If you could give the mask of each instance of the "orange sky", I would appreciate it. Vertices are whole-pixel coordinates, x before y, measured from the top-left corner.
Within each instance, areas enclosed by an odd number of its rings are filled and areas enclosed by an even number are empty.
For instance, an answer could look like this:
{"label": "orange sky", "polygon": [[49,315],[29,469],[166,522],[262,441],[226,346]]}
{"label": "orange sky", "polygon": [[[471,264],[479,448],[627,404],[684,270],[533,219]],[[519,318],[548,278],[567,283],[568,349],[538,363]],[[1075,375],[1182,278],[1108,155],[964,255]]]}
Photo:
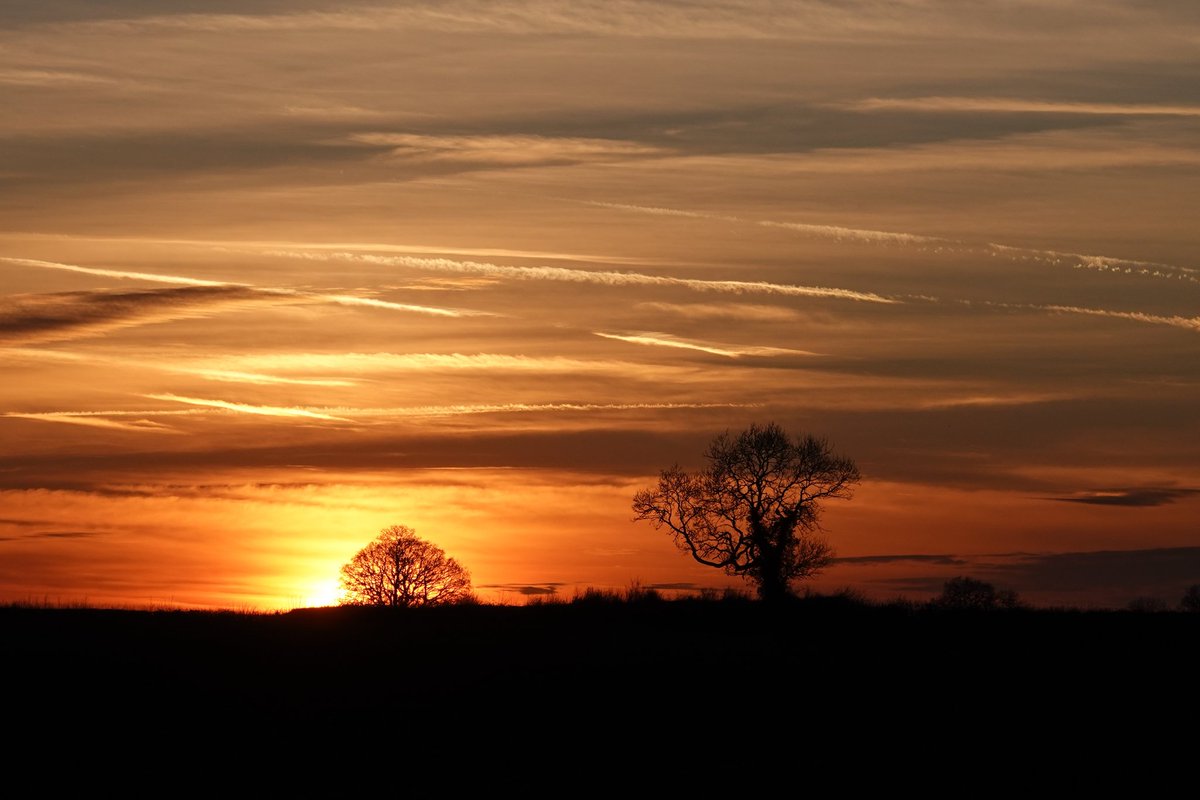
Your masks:
{"label": "orange sky", "polygon": [[945,3],[586,2],[452,3],[205,2],[159,5],[124,1],[0,9],[0,519],[0,600],[277,608],[328,600],[340,565],[388,524],[407,524],[466,564],[486,600],[631,583],[691,589],[738,584],[679,555],[666,535],[631,521],[631,496],[673,462],[694,468],[712,435],[762,420],[826,436],[865,473],[856,499],[830,507],[825,520],[842,561],[815,583],[822,590],[851,586],[874,597],[924,597],[954,574],[982,576],[1043,604],[1123,605],[1136,595],[1175,600],[1200,577],[1200,286],[1195,209],[1200,206],[1200,14],[1184,3]]}

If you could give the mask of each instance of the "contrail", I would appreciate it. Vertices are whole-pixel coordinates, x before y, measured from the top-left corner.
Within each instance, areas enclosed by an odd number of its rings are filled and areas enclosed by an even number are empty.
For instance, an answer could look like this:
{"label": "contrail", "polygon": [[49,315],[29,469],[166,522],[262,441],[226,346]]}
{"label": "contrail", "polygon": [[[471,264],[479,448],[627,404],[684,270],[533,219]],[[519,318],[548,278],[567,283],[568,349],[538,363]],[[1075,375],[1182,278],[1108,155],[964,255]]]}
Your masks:
{"label": "contrail", "polygon": [[1176,279],[1200,284],[1200,270],[1163,263],[1088,254],[1013,246],[996,243],[978,243],[946,237],[829,225],[747,219],[735,216],[662,207],[654,207],[584,200],[569,200],[580,204],[661,216],[674,216],[753,225],[842,240],[853,240],[868,243],[887,243],[949,246],[999,255],[1016,260],[1036,260],[1046,263],[1100,271],[1120,272],[1164,279]]}
{"label": "contrail", "polygon": [[487,275],[520,279],[595,284],[609,286],[677,286],[695,291],[740,294],[749,293],[816,297],[888,304],[895,304],[902,301],[877,294],[839,288],[795,285],[753,281],[691,279],[631,272],[594,271],[545,266],[528,267],[499,265],[494,263],[396,256],[384,256],[343,252],[315,253],[300,251],[270,251],[272,255],[319,260],[331,259],[435,271]]}

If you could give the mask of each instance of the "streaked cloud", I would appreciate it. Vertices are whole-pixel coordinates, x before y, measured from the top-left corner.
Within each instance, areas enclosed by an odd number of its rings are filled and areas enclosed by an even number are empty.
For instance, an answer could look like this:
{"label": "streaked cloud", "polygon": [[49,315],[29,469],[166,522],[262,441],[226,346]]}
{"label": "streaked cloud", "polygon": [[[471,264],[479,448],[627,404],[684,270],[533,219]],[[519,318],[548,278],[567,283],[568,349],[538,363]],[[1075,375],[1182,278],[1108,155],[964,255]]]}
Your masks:
{"label": "streaked cloud", "polygon": [[332,379],[302,378],[293,378],[248,372],[197,368],[175,367],[170,370],[195,375],[203,378],[216,381],[270,385],[282,384],[304,386],[347,387],[356,385],[351,381]]}
{"label": "streaked cloud", "polygon": [[593,271],[545,266],[505,266],[491,263],[396,256],[383,256],[349,253],[316,253],[300,251],[273,251],[273,255],[314,259],[330,259],[444,272],[489,275],[524,280],[588,283],[609,286],[674,286],[701,292],[717,292],[733,294],[770,294],[826,298],[886,304],[899,304],[899,300],[872,293],[839,288],[780,284],[763,281],[715,280],[670,277],[631,272]]}
{"label": "streaked cloud", "polygon": [[88,267],[62,263],[20,258],[0,257],[0,261],[16,265],[73,272],[90,275],[125,280],[133,280],[204,287],[250,286],[247,284],[233,284],[229,282],[198,279],[190,277]]}
{"label": "streaked cloud", "polygon": [[91,73],[45,69],[0,69],[0,84],[48,88],[59,87],[93,86],[117,83],[113,79]]}
{"label": "streaked cloud", "polygon": [[565,374],[578,373],[634,374],[650,367],[632,361],[576,358],[560,356],[534,356],[490,353],[396,353],[384,352],[366,353],[347,352],[343,353],[269,353],[226,356],[200,363],[213,365],[216,370],[264,370],[288,372],[296,371],[340,374],[424,370],[525,372],[536,373],[540,372]]}
{"label": "streaked cloud", "polygon": [[225,289],[240,288],[258,293],[261,297],[278,297],[329,303],[346,306],[363,306],[446,317],[485,316],[489,312],[444,308],[422,305],[398,303],[374,298],[285,288],[263,288],[244,283],[223,282],[172,275],[84,267],[76,265],[27,259],[0,257],[0,261],[18,265],[66,271],[125,280],[133,280]]}
{"label": "streaked cloud", "polygon": [[544,164],[561,164],[663,154],[663,149],[631,141],[525,135],[443,136],[402,133],[364,133],[351,135],[350,140],[358,144],[388,148],[391,157],[493,164],[514,166]]}
{"label": "streaked cloud", "polygon": [[558,403],[490,403],[384,408],[341,408],[329,410],[359,418],[382,417],[386,418],[431,417],[539,412],[574,412],[688,410],[746,408],[756,407],[751,403],[720,403],[660,402],[609,403],[562,402]]}
{"label": "streaked cloud", "polygon": [[675,337],[668,334],[656,333],[617,334],[596,331],[595,335],[605,338],[634,344],[692,350],[730,358],[737,358],[743,356],[770,356],[793,355],[815,356],[820,354],[807,351],[765,346],[741,346],[707,343]]}
{"label": "streaked cloud", "polygon": [[1160,278],[1178,279],[1200,284],[1200,270],[1192,268],[1150,261],[1009,245],[992,242],[971,242],[954,238],[904,232],[876,230],[837,225],[750,219],[729,215],[673,208],[651,207],[628,204],[579,200],[581,204],[654,215],[701,219],[758,226],[837,240],[868,243],[952,247],[967,253],[976,250],[1020,261],[1034,260],[1051,265]]}
{"label": "streaked cloud", "polygon": [[668,314],[691,319],[734,319],[755,322],[785,322],[799,320],[803,315],[795,309],[779,306],[732,303],[719,304],[647,302],[642,302],[635,305],[637,310]]}
{"label": "streaked cloud", "polygon": [[304,292],[286,292],[299,297],[312,298],[346,306],[362,306],[402,311],[445,317],[486,316],[491,316],[490,312],[435,307],[420,305],[399,303],[373,298],[339,294],[328,294]]}
{"label": "streaked cloud", "polygon": [[127,420],[121,419],[109,419],[113,412],[103,413],[58,412],[36,413],[27,413],[9,412],[0,415],[2,417],[59,423],[117,430],[156,433],[172,433],[177,432],[169,426],[146,419]]}
{"label": "streaked cloud", "polygon": [[328,414],[303,408],[297,408],[266,406],[212,399],[188,397],[168,393],[166,394],[147,394],[148,398],[213,408],[239,413],[264,416],[305,418],[319,420],[345,422],[350,420]]}
{"label": "streaked cloud", "polygon": [[928,96],[907,98],[870,98],[846,104],[850,108],[862,111],[901,111],[1026,113],[1075,114],[1113,116],[1180,116],[1187,117],[1200,116],[1200,105],[1146,104],[1047,101],[1018,98],[985,97]]}
{"label": "streaked cloud", "polygon": [[1040,306],[1032,305],[1028,307],[1056,313],[1103,317],[1127,320],[1149,324],[1170,326],[1192,331],[1200,332],[1200,316],[1194,317],[1185,317],[1177,315],[1168,316],[1136,312],[1119,311],[1102,309],[1071,306],[1050,305]]}

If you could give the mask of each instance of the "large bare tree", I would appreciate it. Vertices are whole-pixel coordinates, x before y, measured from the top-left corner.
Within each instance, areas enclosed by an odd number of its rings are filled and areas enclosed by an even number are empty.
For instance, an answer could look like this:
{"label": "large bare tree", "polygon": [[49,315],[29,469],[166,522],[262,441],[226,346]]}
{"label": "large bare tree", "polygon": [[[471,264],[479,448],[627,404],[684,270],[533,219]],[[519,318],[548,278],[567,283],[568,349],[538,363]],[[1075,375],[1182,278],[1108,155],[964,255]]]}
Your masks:
{"label": "large bare tree", "polygon": [[341,570],[341,583],[345,593],[344,605],[421,606],[460,602],[471,597],[470,574],[455,559],[448,557],[440,547],[417,537],[412,529],[402,525],[395,525],[383,529],[379,536],[355,555]]}
{"label": "large bare tree", "polygon": [[779,425],[755,425],[734,437],[727,432],[716,437],[705,452],[707,467],[697,472],[685,472],[676,465],[662,472],[656,487],[638,492],[632,504],[637,519],[650,521],[656,529],[667,528],[678,547],[701,563],[750,580],[763,600],[777,600],[789,595],[792,581],[812,576],[831,563],[834,550],[820,534],[819,518],[824,500],[849,498],[861,475],[852,460],[834,454],[826,440],[809,435],[793,439]]}

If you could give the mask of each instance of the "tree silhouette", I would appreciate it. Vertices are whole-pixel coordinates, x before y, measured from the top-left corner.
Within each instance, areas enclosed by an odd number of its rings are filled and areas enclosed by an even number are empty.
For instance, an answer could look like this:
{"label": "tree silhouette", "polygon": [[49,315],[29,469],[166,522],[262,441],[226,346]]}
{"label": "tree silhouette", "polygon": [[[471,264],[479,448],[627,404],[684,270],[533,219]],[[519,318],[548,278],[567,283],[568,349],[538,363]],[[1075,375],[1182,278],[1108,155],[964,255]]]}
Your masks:
{"label": "tree silhouette", "polygon": [[384,528],[376,539],[361,550],[341,569],[341,584],[345,593],[344,605],[401,606],[423,606],[461,602],[472,598],[469,572],[454,559],[448,557],[441,548],[417,537],[411,528],[400,524]]}
{"label": "tree silhouette", "polygon": [[734,437],[728,431],[714,438],[704,454],[709,465],[696,473],[683,472],[677,465],[661,472],[657,487],[637,492],[632,504],[637,520],[648,520],[656,529],[667,528],[678,547],[700,563],[743,577],[755,585],[762,600],[776,601],[789,595],[791,581],[813,576],[832,562],[833,549],[820,535],[819,518],[824,500],[849,498],[861,475],[852,460],[834,455],[826,440],[807,435],[794,439],[773,422],[763,426],[755,425]]}
{"label": "tree silhouette", "polygon": [[1017,593],[1011,590],[998,589],[992,584],[984,581],[964,576],[959,576],[944,583],[942,593],[932,603],[939,607],[960,610],[986,610],[1004,608],[1009,609],[1019,607],[1020,603]]}

